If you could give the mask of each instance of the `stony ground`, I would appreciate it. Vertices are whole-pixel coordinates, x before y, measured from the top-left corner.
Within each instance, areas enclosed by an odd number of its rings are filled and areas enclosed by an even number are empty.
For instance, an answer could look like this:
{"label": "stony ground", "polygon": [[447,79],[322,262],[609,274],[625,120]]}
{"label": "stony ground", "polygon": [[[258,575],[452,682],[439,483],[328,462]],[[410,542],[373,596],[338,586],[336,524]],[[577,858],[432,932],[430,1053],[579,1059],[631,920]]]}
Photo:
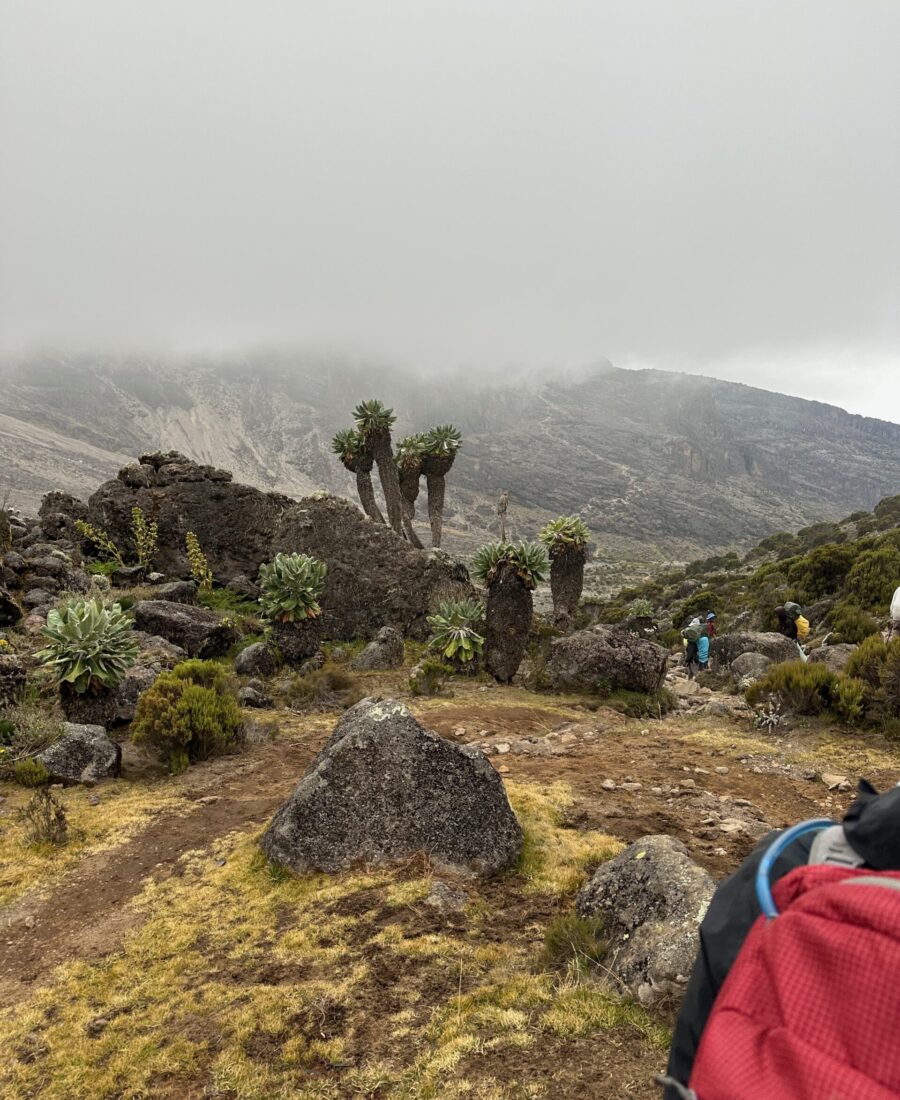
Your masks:
{"label": "stony ground", "polygon": [[[425,724],[451,739],[481,744],[503,777],[527,835],[520,868],[487,884],[445,881],[468,896],[461,912],[436,904],[435,874],[420,860],[398,870],[296,880],[265,864],[254,840],[328,735],[338,715],[277,712],[278,736],[172,779],[126,748],[124,779],[92,790],[61,791],[76,837],[58,854],[23,848],[15,811],[28,794],[10,785],[0,790],[0,1003],[6,1056],[0,1064],[0,1096],[62,1098],[258,1098],[295,1097],[650,1098],[658,1095],[650,1079],[663,1065],[671,1017],[623,1001],[601,971],[544,955],[545,929],[572,909],[573,894],[592,868],[638,835],[663,832],[675,835],[718,877],[732,870],[766,828],[844,810],[859,774],[883,786],[896,781],[898,754],[889,745],[830,727],[802,727],[770,736],[753,731],[749,719],[688,686],[674,684],[687,703],[673,718],[635,720],[591,703],[473,682],[454,685],[452,697],[407,701]],[[403,695],[406,673],[368,675],[369,691]]]}

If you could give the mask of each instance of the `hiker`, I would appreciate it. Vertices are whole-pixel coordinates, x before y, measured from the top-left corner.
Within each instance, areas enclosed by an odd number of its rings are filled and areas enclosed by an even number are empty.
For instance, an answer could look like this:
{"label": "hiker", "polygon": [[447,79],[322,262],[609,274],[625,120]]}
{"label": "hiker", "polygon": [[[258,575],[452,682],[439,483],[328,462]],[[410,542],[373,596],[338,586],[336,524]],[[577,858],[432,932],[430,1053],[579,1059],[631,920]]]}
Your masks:
{"label": "hiker", "polygon": [[894,638],[900,638],[900,586],[895,591],[892,598],[890,606],[890,621],[888,629],[887,639],[888,645]]}
{"label": "hiker", "polygon": [[[690,679],[694,678],[694,665],[699,664],[698,643],[704,633],[705,627],[697,616],[681,632],[685,649],[685,665]],[[708,639],[707,641],[707,656],[708,654]]]}
{"label": "hiker", "polygon": [[797,642],[798,631],[796,622],[787,613],[784,606],[779,606],[774,609],[778,620],[778,631],[786,637]]}
{"label": "hiker", "polygon": [[[761,911],[755,880],[761,863],[771,844],[786,834],[780,830],[765,836],[736,872],[718,886],[701,924],[699,949],[674,1032],[670,1051],[664,1100],[683,1100],[687,1097],[709,1098],[708,1076],[733,1073],[732,1060],[747,1085],[739,1097],[825,1096],[812,1082],[826,1080],[813,1075],[828,1072],[813,1057],[790,1060],[790,1051],[798,1046],[790,1042],[797,1017],[796,1001],[778,1026],[773,1018],[781,1016],[774,997],[761,997],[740,1026],[730,1030],[734,1017],[733,998],[747,997],[748,982],[729,986],[723,1016],[716,1018],[714,1002]],[[772,884],[804,865],[825,865],[804,878],[795,921],[800,922],[818,890],[827,890],[836,877],[843,884],[857,869],[900,872],[900,785],[880,794],[865,780],[860,780],[857,797],[840,825],[799,836],[776,857],[769,877]],[[784,951],[773,964],[772,954],[743,956],[741,963],[765,989],[769,981],[802,990],[805,970],[819,957],[815,952],[788,954],[804,941],[802,930],[768,942],[766,952]],[[870,981],[900,949],[896,922],[887,941],[874,952],[866,971]],[[841,925],[837,911],[819,924],[846,933],[832,948],[864,933],[857,923]],[[841,1002],[810,1005],[808,1011],[828,1014],[835,1031],[841,1036]],[[712,1011],[718,1030],[709,1045],[716,1052],[705,1059],[700,1042]],[[867,1001],[865,978],[861,978],[858,1002],[844,1011],[858,1014]],[[737,1049],[727,1058],[720,1057],[722,1033]],[[727,1087],[712,1094],[711,1100],[739,1100]],[[822,981],[839,980],[822,962]],[[827,933],[817,931],[816,951],[822,951]],[[853,1051],[852,1046],[848,1054],[838,1058],[837,1070],[842,1070]],[[866,883],[889,884],[898,880],[869,878]],[[702,1082],[690,1079],[696,1060]],[[827,1090],[828,1095],[851,1095],[835,1087]],[[779,1035],[770,1044],[766,1025]],[[874,1023],[880,1011],[876,1003],[871,1009]],[[693,1094],[685,1087],[689,1081],[698,1088]],[[778,890],[782,908],[790,904]],[[755,937],[754,950],[765,953]],[[783,1086],[777,1092],[771,1087],[775,1082]],[[805,1089],[790,1086],[805,1082]],[[871,1095],[860,1090],[852,1095]],[[768,976],[760,972],[768,965]]]}
{"label": "hiker", "polygon": [[706,624],[707,634],[710,639],[717,637],[716,618],[716,614],[711,611],[706,614]]}
{"label": "hiker", "polygon": [[697,658],[699,671],[708,671],[709,665],[709,658],[710,640],[708,632],[708,627],[704,625],[703,632],[697,640]]}

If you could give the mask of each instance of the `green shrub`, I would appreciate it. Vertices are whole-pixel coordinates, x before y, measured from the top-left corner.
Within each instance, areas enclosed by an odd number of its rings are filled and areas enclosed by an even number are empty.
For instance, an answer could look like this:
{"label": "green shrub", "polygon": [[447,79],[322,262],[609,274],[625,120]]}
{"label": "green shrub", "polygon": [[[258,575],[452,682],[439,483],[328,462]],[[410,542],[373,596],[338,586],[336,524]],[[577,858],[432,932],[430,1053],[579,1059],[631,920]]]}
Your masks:
{"label": "green shrub", "polygon": [[409,678],[409,687],[412,694],[422,696],[436,696],[440,693],[445,680],[453,675],[453,668],[445,662],[433,659],[423,661],[416,667],[415,674]]}
{"label": "green shrub", "polygon": [[584,918],[575,913],[569,913],[553,919],[546,928],[540,964],[544,969],[562,969],[574,962],[579,967],[594,966],[603,962],[609,950],[609,944],[605,937],[602,919],[598,917]]}
{"label": "green shrub", "polygon": [[365,695],[365,691],[351,674],[326,662],[326,665],[305,675],[295,674],[280,693],[283,699],[290,708],[297,711],[304,711],[328,709],[345,709],[360,701]]}
{"label": "green shrub", "polygon": [[863,609],[883,613],[888,607],[900,573],[900,550],[889,545],[860,554],[848,575],[844,593],[850,601]]}
{"label": "green shrub", "polygon": [[869,690],[868,686],[864,681],[839,674],[832,692],[832,710],[842,719],[852,724],[859,723],[864,718]]}
{"label": "green shrub", "polygon": [[799,660],[774,665],[767,671],[766,675],[751,685],[746,694],[747,700],[753,707],[773,697],[779,698],[786,709],[796,714],[816,715],[830,707],[837,676],[822,663],[805,663]]}
{"label": "green shrub", "polygon": [[189,764],[229,750],[239,742],[243,733],[243,722],[240,707],[228,688],[226,674],[222,667],[211,662],[188,661],[159,676],[154,685],[139,698],[132,727],[132,736],[135,744],[152,747],[175,773],[183,771]]}
{"label": "green shrub", "polygon": [[436,614],[428,616],[427,621],[432,630],[429,647],[442,653],[443,658],[463,664],[473,663],[483,653],[484,637],[479,631],[484,621],[485,609],[481,601],[471,600],[446,600],[441,603]]}
{"label": "green shrub", "polygon": [[49,774],[44,764],[38,760],[30,757],[26,757],[16,761],[14,765],[14,780],[21,786],[29,788],[41,787],[49,782]]}
{"label": "green shrub", "polygon": [[132,511],[132,522],[131,527],[136,555],[136,565],[147,573],[152,569],[153,559],[158,550],[158,525],[155,521],[149,523],[143,511],[139,506],[133,506]]}
{"label": "green shrub", "polygon": [[829,544],[816,548],[790,566],[787,572],[787,578],[801,602],[808,603],[839,591],[854,562],[855,550],[852,545]]}
{"label": "green shrub", "polygon": [[201,594],[208,593],[212,588],[214,578],[206,556],[194,531],[187,531],[186,536],[186,551],[193,579],[197,585]]}
{"label": "green shrub", "polygon": [[859,644],[867,638],[878,633],[878,624],[869,613],[848,603],[842,602],[835,606],[829,615],[829,622],[832,629],[832,636],[829,640],[832,644],[841,643]]}
{"label": "green shrub", "polygon": [[15,778],[15,766],[40,753],[60,738],[64,732],[63,723],[53,715],[31,704],[22,704],[4,710],[4,718],[0,723],[0,779]]}
{"label": "green shrub", "polygon": [[77,531],[85,541],[90,542],[98,553],[103,556],[104,560],[111,563],[116,567],[124,565],[124,559],[120,550],[105,531],[95,527],[83,520],[77,519],[74,524]]}
{"label": "green shrub", "polygon": [[861,642],[857,650],[852,653],[845,669],[845,674],[849,677],[861,679],[874,689],[879,688],[881,683],[881,672],[887,657],[888,646],[878,633]]}
{"label": "green shrub", "polygon": [[125,615],[119,603],[106,608],[98,597],[89,601],[77,601],[49,613],[47,625],[41,632],[50,643],[35,656],[51,669],[59,683],[69,685],[79,694],[90,690],[111,689],[121,682],[127,669],[133,665],[139,649],[133,638],[132,622]]}
{"label": "green shrub", "polygon": [[36,792],[25,807],[20,811],[19,816],[24,828],[24,837],[26,844],[33,845],[49,844],[57,847],[65,845],[69,838],[68,824],[64,808],[49,790],[44,789]]}
{"label": "green shrub", "polygon": [[264,563],[260,568],[260,581],[262,592],[260,599],[263,616],[268,622],[299,622],[317,617],[321,612],[318,600],[324,589],[327,565],[307,555],[298,553],[286,554],[279,552],[271,563]]}
{"label": "green shrub", "polygon": [[633,600],[629,608],[629,613],[632,618],[647,618],[652,616],[654,611],[654,607],[650,600],[644,597],[638,597]]}
{"label": "green shrub", "polygon": [[603,700],[604,705],[616,710],[633,718],[660,718],[677,707],[677,700],[673,693],[665,688],[655,693],[650,694],[624,689],[610,690],[608,684],[597,682],[598,693]]}

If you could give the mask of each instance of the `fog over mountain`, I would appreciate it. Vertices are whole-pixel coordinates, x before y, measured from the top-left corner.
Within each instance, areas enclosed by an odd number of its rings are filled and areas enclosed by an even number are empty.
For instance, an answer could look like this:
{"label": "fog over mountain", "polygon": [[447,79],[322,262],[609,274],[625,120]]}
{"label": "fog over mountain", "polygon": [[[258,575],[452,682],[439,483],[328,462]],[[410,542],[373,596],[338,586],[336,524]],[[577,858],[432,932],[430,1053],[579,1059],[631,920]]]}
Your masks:
{"label": "fog over mountain", "polygon": [[900,222],[895,213],[900,184],[900,6],[893,0],[757,0],[753,4],[516,0],[264,1],[260,3],[109,0],[0,0],[0,341],[7,352],[232,354],[253,346],[313,346],[402,364],[424,378],[457,368],[515,379],[524,368],[553,372],[609,356],[615,364],[702,373],[839,404],[855,412],[900,419]]}

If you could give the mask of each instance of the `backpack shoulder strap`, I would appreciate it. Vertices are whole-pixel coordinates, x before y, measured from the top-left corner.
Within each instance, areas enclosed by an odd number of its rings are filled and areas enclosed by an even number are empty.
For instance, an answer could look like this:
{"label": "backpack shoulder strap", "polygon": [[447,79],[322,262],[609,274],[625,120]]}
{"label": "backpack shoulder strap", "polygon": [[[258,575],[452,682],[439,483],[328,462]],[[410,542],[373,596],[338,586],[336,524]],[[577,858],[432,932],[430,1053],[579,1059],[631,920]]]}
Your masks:
{"label": "backpack shoulder strap", "polygon": [[864,860],[855,851],[849,843],[842,825],[836,824],[822,830],[814,838],[808,860],[808,865],[820,865],[825,864],[853,868],[862,867]]}

